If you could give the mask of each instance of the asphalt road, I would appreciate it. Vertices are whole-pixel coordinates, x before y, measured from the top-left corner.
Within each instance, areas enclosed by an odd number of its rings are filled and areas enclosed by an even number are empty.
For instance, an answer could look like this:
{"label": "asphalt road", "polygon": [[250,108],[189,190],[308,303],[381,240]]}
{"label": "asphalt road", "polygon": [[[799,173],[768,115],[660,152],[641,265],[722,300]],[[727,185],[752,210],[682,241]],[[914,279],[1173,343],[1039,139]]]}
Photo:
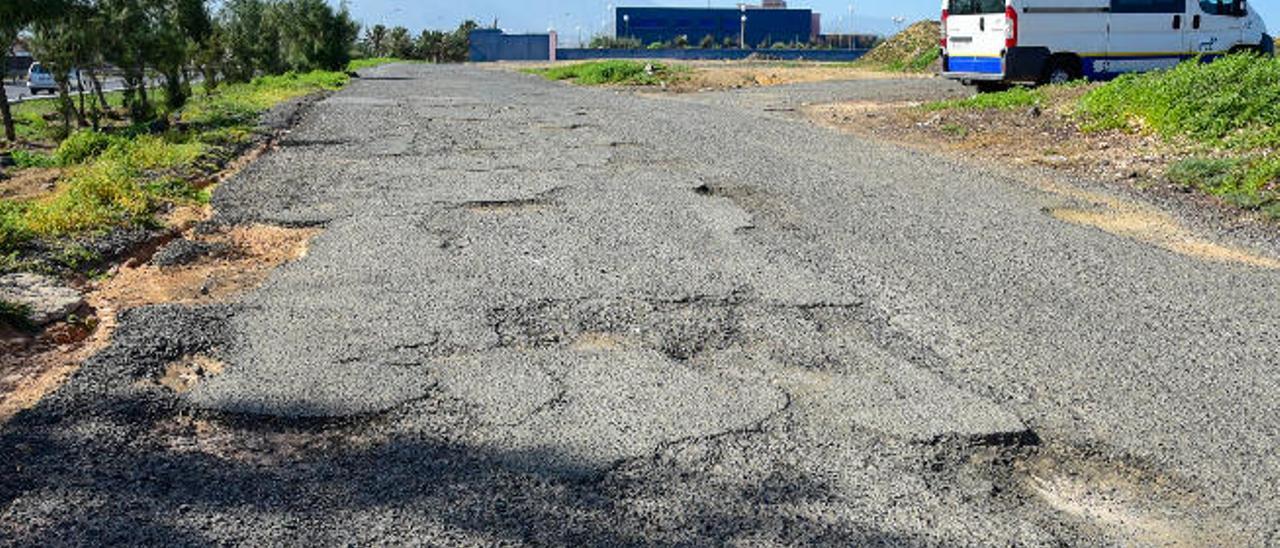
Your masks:
{"label": "asphalt road", "polygon": [[[496,69],[415,65],[380,68],[309,110],[294,133],[214,194],[220,222],[323,226],[305,258],[279,269],[262,288],[231,304],[204,308],[156,307],[126,314],[114,345],[0,435],[0,543],[311,544],[721,544],[933,545],[1264,544],[1280,542],[1280,346],[1280,272],[1205,260],[1055,219],[1043,212],[1072,200],[1036,189],[1012,174],[820,129],[772,105],[828,98],[941,97],[958,91],[932,80],[854,82],[674,98],[571,87]],[[151,382],[170,361],[192,353],[217,356],[227,369],[177,397]]]}
{"label": "asphalt road", "polygon": [[[6,95],[11,103],[22,102],[22,101],[53,97],[43,92],[37,95],[33,95],[25,84],[15,84],[6,82],[5,87]],[[120,78],[110,77],[104,79],[102,83],[104,92],[118,91],[124,88],[124,81]]]}

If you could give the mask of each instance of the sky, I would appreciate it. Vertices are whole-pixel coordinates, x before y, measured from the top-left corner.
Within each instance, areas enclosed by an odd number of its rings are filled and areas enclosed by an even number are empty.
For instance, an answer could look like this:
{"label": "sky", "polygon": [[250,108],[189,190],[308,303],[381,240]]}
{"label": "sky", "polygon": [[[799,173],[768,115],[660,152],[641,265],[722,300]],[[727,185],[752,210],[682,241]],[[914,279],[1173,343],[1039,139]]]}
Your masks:
{"label": "sky", "polygon": [[[473,19],[488,27],[496,18],[501,28],[514,32],[544,32],[551,27],[559,31],[563,42],[575,42],[579,31],[587,38],[594,34],[613,32],[610,5],[635,6],[697,6],[732,7],[738,3],[732,0],[346,0],[354,16],[367,25],[382,23],[390,26],[403,25],[413,30],[453,28],[464,19]],[[823,31],[827,33],[846,32],[850,29],[849,6],[853,7],[852,29],[858,32],[892,33],[898,26],[892,19],[896,17],[904,18],[907,24],[922,19],[939,17],[941,0],[813,0],[807,1],[789,0],[790,7],[811,8],[823,15]],[[1262,13],[1273,33],[1280,28],[1280,0],[1250,0],[1250,4]]]}

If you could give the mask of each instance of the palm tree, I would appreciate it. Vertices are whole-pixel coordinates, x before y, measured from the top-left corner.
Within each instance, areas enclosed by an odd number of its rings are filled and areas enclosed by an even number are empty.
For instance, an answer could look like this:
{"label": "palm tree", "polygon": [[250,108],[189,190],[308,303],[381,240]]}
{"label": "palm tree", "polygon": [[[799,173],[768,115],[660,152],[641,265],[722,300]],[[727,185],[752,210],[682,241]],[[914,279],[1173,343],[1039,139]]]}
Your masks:
{"label": "palm tree", "polygon": [[388,30],[386,26],[381,24],[377,24],[367,30],[365,40],[368,47],[373,56],[379,57],[384,56],[386,47]]}

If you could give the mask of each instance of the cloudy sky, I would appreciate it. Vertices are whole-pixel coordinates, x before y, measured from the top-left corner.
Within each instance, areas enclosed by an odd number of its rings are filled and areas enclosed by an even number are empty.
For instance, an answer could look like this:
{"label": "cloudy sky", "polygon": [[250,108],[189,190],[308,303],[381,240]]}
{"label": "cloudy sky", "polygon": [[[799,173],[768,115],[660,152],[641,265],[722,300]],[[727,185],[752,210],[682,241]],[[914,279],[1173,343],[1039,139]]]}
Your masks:
{"label": "cloudy sky", "polygon": [[[513,31],[544,31],[550,28],[558,29],[566,40],[573,41],[579,28],[584,35],[612,31],[611,5],[638,6],[704,6],[733,7],[737,2],[721,0],[396,0],[347,0],[353,14],[365,24],[404,25],[416,31],[425,28],[444,29],[454,27],[463,19],[474,19],[488,26],[496,19],[501,27]],[[907,22],[936,17],[940,11],[940,0],[813,0],[806,2],[792,0],[790,6],[811,8],[823,14],[824,32],[846,31],[850,28],[849,9],[853,7],[852,27],[858,31],[891,32],[896,27],[892,18],[903,17]],[[1263,13],[1273,29],[1280,28],[1280,0],[1252,0],[1252,4]]]}

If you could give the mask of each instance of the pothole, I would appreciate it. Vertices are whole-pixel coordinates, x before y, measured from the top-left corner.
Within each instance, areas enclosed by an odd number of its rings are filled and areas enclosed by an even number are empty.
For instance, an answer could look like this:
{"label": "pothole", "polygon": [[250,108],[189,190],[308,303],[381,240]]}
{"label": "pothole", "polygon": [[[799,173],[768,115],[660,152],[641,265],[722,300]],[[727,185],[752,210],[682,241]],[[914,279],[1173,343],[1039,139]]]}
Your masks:
{"label": "pothole", "polygon": [[162,374],[155,382],[176,393],[182,394],[189,391],[205,378],[220,375],[225,371],[225,365],[220,361],[205,355],[188,356],[167,365]]}
{"label": "pothole", "polygon": [[175,453],[207,455],[226,462],[270,466],[313,459],[337,452],[366,451],[386,443],[389,438],[379,430],[340,424],[296,427],[285,425],[241,425],[208,418],[179,415],[156,424],[156,432],[164,442],[168,450]]}
{"label": "pothole", "polygon": [[[702,183],[691,190],[699,196],[727,199],[739,208],[751,215],[753,219],[768,223],[782,230],[795,230],[799,225],[803,217],[778,196],[753,186],[733,183]],[[757,227],[751,226],[739,229],[749,231]]]}
{"label": "pothole", "polygon": [[466,202],[461,206],[466,211],[478,214],[502,214],[534,212],[545,210],[552,206],[550,202],[540,199],[517,199],[513,200],[483,200]]}
{"label": "pothole", "polygon": [[1061,513],[1100,529],[1124,544],[1159,546],[1212,546],[1243,545],[1246,541],[1238,536],[1239,526],[1216,516],[1202,498],[1176,478],[1152,471],[1138,463],[1105,456],[1062,445],[1049,445],[1016,461],[1013,468],[1015,481],[1038,500]]}

